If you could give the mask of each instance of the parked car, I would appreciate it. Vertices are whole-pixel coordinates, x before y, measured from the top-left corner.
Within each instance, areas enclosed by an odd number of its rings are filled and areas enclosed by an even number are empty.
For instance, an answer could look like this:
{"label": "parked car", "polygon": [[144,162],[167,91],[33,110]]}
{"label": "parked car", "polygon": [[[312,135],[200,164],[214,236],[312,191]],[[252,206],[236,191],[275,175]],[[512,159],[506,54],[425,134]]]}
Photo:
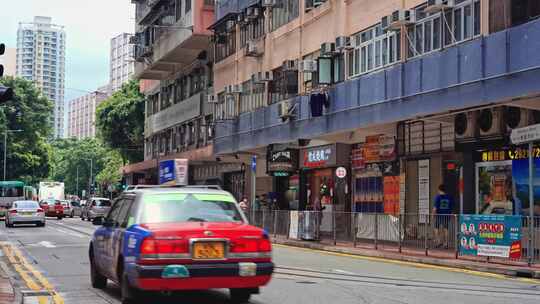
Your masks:
{"label": "parked car", "polygon": [[274,269],[271,253],[271,244],[268,234],[262,229],[250,225],[231,194],[221,190],[198,188],[186,187],[180,188],[147,188],[123,192],[113,205],[109,213],[104,217],[96,217],[92,224],[101,226],[95,231],[90,243],[89,252],[91,280],[93,288],[105,288],[109,279],[120,285],[122,304],[132,303],[143,291],[161,291],[202,290],[220,288],[229,288],[233,302],[243,303],[248,301],[251,295],[259,292],[259,288],[269,282]]}
{"label": "parked car", "polygon": [[68,203],[70,203],[71,210],[69,214],[70,217],[72,218],[76,216],[81,216],[82,212],[82,208],[80,201],[74,200],[72,200]]}
{"label": "parked car", "polygon": [[72,216],[71,215],[72,210],[71,206],[71,202],[68,200],[60,200],[61,204],[62,204],[64,217]]}
{"label": "parked car", "polygon": [[85,208],[83,210],[81,217],[82,220],[91,220],[98,216],[104,216],[109,210],[111,206],[111,200],[106,198],[92,198],[87,201]]}
{"label": "parked car", "polygon": [[17,224],[35,224],[39,227],[45,226],[45,212],[39,205],[36,201],[15,201],[12,205],[8,210],[6,216],[6,227],[10,228]]}

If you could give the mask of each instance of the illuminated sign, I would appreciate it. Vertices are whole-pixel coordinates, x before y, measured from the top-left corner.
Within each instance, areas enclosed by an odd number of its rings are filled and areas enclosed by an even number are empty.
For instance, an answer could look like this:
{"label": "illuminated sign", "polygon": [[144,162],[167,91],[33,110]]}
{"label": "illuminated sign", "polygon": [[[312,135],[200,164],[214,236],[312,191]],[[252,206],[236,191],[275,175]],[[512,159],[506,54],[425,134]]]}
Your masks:
{"label": "illuminated sign", "polygon": [[[480,161],[484,162],[497,161],[513,160],[526,159],[528,158],[528,149],[522,148],[512,148],[514,149],[509,149],[490,151],[482,151],[481,154]],[[540,147],[533,147],[533,158],[540,158]]]}

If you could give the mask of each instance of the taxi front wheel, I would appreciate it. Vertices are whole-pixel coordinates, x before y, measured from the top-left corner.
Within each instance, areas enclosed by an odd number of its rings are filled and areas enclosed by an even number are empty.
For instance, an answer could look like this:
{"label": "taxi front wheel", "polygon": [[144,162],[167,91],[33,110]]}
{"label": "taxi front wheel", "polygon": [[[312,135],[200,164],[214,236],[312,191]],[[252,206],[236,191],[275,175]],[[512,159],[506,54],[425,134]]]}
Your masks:
{"label": "taxi front wheel", "polygon": [[239,304],[248,303],[253,292],[253,290],[251,289],[230,289],[230,293],[231,301],[232,303]]}
{"label": "taxi front wheel", "polygon": [[93,288],[102,289],[106,288],[107,284],[107,278],[99,273],[99,272],[96,268],[95,264],[92,257],[90,264],[90,269],[91,283]]}

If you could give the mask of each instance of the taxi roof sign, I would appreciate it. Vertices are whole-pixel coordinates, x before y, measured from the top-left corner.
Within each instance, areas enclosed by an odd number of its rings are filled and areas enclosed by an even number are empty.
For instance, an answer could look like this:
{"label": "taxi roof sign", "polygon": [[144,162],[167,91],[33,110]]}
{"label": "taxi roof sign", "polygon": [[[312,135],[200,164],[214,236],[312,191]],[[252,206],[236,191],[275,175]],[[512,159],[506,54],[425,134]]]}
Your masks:
{"label": "taxi roof sign", "polygon": [[526,127],[515,129],[512,130],[510,137],[512,143],[515,144],[521,144],[533,142],[538,141],[540,141],[540,124],[534,124],[536,125],[531,125]]}

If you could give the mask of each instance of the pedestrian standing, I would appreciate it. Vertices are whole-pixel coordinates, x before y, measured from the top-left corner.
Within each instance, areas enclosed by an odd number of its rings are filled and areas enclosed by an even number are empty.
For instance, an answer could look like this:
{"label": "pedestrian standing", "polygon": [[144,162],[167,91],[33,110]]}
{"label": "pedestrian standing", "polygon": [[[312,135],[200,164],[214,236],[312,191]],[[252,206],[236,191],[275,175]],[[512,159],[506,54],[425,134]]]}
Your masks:
{"label": "pedestrian standing", "polygon": [[442,247],[445,243],[448,244],[448,231],[450,218],[450,214],[453,212],[454,200],[452,196],[446,193],[446,189],[444,185],[441,184],[439,187],[439,193],[435,198],[433,210],[433,214],[435,217],[435,239],[437,243],[435,247]]}
{"label": "pedestrian standing", "polygon": [[240,201],[239,205],[241,209],[244,213],[248,213],[247,212],[249,208],[248,201],[246,197],[245,197]]}

